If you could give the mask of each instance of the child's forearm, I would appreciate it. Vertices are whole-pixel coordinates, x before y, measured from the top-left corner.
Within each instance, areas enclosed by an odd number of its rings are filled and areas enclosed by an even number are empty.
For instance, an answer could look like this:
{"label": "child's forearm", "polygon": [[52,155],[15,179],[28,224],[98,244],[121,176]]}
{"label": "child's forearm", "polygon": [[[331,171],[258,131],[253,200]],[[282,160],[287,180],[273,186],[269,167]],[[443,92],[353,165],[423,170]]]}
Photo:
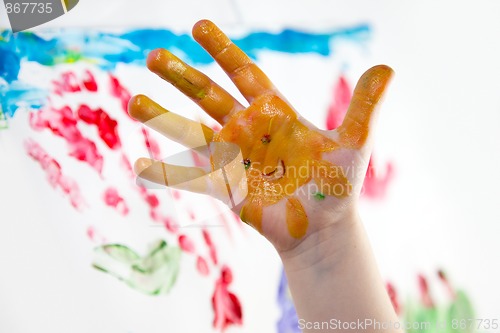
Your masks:
{"label": "child's forearm", "polygon": [[379,272],[363,226],[357,214],[351,216],[311,235],[294,249],[279,253],[283,261],[291,292],[299,319],[299,328],[306,332],[403,332],[397,329],[398,318],[394,311]]}

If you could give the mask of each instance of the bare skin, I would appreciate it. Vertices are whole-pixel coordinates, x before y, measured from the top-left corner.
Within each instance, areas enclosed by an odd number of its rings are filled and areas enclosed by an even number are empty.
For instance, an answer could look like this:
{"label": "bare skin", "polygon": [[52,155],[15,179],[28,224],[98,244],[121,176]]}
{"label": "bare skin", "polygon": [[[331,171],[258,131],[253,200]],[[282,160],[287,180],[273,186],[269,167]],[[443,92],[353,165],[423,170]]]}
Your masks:
{"label": "bare skin", "polygon": [[[394,72],[385,65],[375,66],[364,73],[356,86],[348,112],[341,126],[333,131],[320,130],[302,118],[278,91],[262,71],[210,21],[204,20],[194,24],[193,37],[212,56],[231,79],[248,102],[246,107],[202,73],[184,63],[167,50],[158,49],[151,52],[147,61],[149,69],[176,87],[223,126],[219,132],[169,111],[142,95],[134,96],[129,103],[129,115],[162,133],[169,138],[207,155],[211,162],[211,170],[193,167],[176,166],[144,158],[136,161],[135,170],[140,177],[157,183],[211,195],[230,204],[230,208],[274,245],[283,261],[298,314],[305,332],[313,322],[323,322],[335,319],[345,321],[371,319],[384,323],[397,320],[381,279],[366,236],[357,214],[357,204],[371,150],[371,134],[377,106]],[[384,331],[366,327],[365,332]]]}

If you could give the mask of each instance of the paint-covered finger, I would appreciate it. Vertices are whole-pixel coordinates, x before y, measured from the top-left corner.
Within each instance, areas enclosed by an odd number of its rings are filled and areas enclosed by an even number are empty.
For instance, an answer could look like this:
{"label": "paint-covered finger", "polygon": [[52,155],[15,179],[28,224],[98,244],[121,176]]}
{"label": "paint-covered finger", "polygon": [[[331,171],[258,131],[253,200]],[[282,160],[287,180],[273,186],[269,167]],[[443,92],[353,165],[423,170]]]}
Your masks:
{"label": "paint-covered finger", "polygon": [[135,119],[140,121],[149,127],[161,133],[167,137],[189,148],[196,148],[205,146],[212,141],[214,133],[212,129],[205,125],[195,121],[188,119],[165,109],[155,102],[146,96],[142,95],[136,95],[130,99],[128,107],[129,114]]}
{"label": "paint-covered finger", "polygon": [[228,75],[246,99],[250,102],[259,95],[275,91],[273,84],[258,66],[238,47],[213,23],[207,20],[203,20],[196,23],[192,32],[195,39],[217,62]]}
{"label": "paint-covered finger", "polygon": [[379,65],[369,69],[361,76],[354,90],[350,105],[341,126],[337,128],[340,138],[340,142],[344,147],[356,149],[362,148],[368,138],[373,117],[378,106],[379,102],[387,88],[390,81],[394,73],[392,69],[385,65]]}
{"label": "paint-covered finger", "polygon": [[206,179],[207,172],[201,168],[195,167],[188,167],[169,164],[147,158],[139,158],[134,165],[134,171],[140,178],[157,184],[204,194],[208,194],[208,190],[207,177]]}
{"label": "paint-covered finger", "polygon": [[203,169],[198,167],[191,167],[175,165],[153,160],[148,158],[141,158],[136,161],[134,169],[140,179],[145,180],[161,185],[203,194],[210,195],[222,201],[231,207],[234,207],[243,201],[247,194],[247,184],[245,170],[241,163],[241,155],[239,152],[235,158],[219,168],[209,171]]}
{"label": "paint-covered finger", "polygon": [[149,69],[174,86],[200,106],[206,112],[219,123],[224,124],[227,116],[232,113],[243,109],[244,107],[233,97],[226,91],[214,82],[204,74],[186,64],[170,52],[164,49],[155,49],[149,53],[147,60],[147,65]]}

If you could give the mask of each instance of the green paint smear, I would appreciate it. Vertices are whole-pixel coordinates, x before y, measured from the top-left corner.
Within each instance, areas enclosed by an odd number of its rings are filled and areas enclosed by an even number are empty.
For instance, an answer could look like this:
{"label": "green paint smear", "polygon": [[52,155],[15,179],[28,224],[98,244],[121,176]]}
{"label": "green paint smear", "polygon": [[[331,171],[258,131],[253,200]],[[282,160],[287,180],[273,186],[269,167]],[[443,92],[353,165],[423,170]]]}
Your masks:
{"label": "green paint smear", "polygon": [[[448,328],[448,332],[455,332],[468,333],[475,332],[475,327],[473,326],[478,323],[474,319],[474,311],[472,305],[470,301],[464,292],[459,290],[456,295],[454,302],[449,307],[447,316]],[[473,325],[470,325],[469,319],[474,320],[472,323]],[[466,325],[461,325],[460,320],[465,320],[462,322]]]}
{"label": "green paint smear", "polygon": [[140,255],[126,246],[119,244],[109,244],[98,247],[94,249],[95,257],[92,266],[101,271],[109,274],[126,283],[131,287],[143,293],[151,295],[160,295],[168,293],[175,283],[179,272],[181,252],[180,248],[176,246],[168,246],[165,241],[161,240],[154,243],[146,255],[141,257]]}
{"label": "green paint smear", "polygon": [[320,192],[316,192],[315,194],[314,192],[314,197],[317,201],[321,201],[325,199],[325,195]]}
{"label": "green paint smear", "polygon": [[85,59],[81,53],[75,50],[67,50],[65,54],[59,55],[55,57],[54,58],[54,63],[57,64],[68,64],[75,63],[81,60],[85,60]]}
{"label": "green paint smear", "polygon": [[474,320],[474,311],[471,303],[465,292],[458,290],[454,299],[449,304],[439,305],[432,307],[427,307],[422,304],[412,301],[407,301],[405,307],[404,321],[410,325],[415,324],[415,327],[409,327],[405,332],[410,333],[422,332],[431,333],[470,333],[477,332],[473,324],[477,324]]}

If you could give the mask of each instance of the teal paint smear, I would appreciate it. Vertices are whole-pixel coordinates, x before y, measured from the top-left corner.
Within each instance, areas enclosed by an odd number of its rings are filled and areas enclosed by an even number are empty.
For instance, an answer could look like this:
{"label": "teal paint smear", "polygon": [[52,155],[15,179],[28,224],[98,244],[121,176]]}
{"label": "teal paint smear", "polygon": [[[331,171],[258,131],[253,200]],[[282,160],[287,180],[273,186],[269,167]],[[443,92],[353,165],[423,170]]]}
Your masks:
{"label": "teal paint smear", "polygon": [[[6,82],[8,87],[3,89],[2,99],[8,97],[8,101],[2,103],[6,115],[13,116],[19,103],[28,97],[17,89],[15,93],[8,94],[19,77],[19,72],[24,61],[31,61],[46,66],[83,61],[96,65],[104,70],[111,71],[120,63],[144,66],[147,54],[155,48],[166,48],[176,53],[179,57],[193,65],[208,65],[215,61],[188,34],[178,34],[166,29],[138,29],[119,34],[80,29],[63,29],[37,33],[31,32],[14,33],[10,30],[0,31],[0,82]],[[259,52],[268,51],[292,54],[303,54],[307,53],[328,56],[334,52],[334,47],[338,41],[350,41],[361,45],[371,38],[371,28],[366,23],[352,27],[332,30],[324,33],[316,33],[287,29],[277,33],[263,32],[252,32],[243,37],[232,39],[236,44],[253,59],[258,59]],[[25,93],[31,90],[26,86]],[[23,85],[18,83],[18,87]]]}
{"label": "teal paint smear", "polygon": [[134,251],[124,245],[118,244],[109,244],[97,247],[94,250],[95,257],[93,261],[93,267],[101,271],[109,274],[126,283],[131,287],[143,293],[151,295],[159,295],[168,293],[175,284],[180,268],[181,251],[179,247],[175,246],[169,246],[165,241],[161,240],[152,245],[148,253],[142,257]]}
{"label": "teal paint smear", "polygon": [[49,92],[23,83],[24,82],[16,81],[10,84],[3,84],[0,80],[0,108],[5,116],[13,117],[19,107],[25,107],[29,109],[40,109],[45,104]]}

